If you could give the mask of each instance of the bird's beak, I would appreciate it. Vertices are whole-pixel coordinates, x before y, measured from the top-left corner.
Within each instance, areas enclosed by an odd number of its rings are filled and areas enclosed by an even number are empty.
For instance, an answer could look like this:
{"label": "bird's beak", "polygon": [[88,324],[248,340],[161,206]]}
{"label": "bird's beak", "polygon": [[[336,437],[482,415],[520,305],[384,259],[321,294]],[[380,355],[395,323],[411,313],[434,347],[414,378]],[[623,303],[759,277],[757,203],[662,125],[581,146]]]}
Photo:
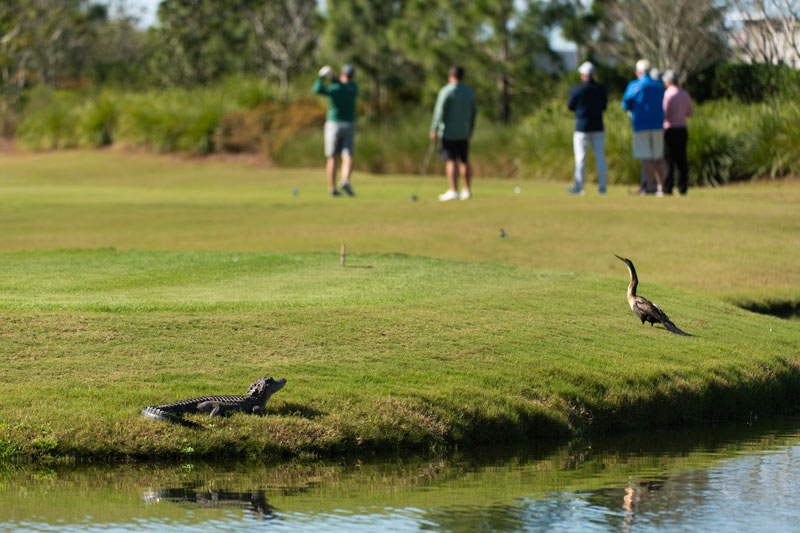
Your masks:
{"label": "bird's beak", "polygon": [[622,261],[624,262],[625,260],[624,258],[619,256],[619,255],[614,254],[615,256],[616,257]]}

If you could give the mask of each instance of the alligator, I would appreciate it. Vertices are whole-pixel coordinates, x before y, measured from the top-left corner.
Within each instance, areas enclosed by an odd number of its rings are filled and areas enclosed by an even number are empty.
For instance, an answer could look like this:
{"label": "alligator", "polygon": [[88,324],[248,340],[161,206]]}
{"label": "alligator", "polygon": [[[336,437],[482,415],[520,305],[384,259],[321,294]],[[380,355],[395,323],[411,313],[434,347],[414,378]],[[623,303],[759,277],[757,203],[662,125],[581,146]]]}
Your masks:
{"label": "alligator", "polygon": [[245,396],[226,395],[218,396],[206,396],[183,400],[165,404],[145,407],[141,412],[142,417],[170,422],[181,423],[185,414],[207,413],[212,417],[229,414],[237,411],[254,414],[264,414],[265,405],[271,396],[285,386],[286,378],[276,379],[269,377],[262,377],[252,384]]}

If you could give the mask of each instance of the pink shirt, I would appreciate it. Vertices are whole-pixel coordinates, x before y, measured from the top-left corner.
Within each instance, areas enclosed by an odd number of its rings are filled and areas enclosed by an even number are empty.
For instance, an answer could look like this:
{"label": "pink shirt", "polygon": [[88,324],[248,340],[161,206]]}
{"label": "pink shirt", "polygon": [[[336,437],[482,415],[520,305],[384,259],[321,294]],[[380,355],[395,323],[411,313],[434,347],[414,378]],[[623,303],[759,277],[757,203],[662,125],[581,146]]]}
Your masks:
{"label": "pink shirt", "polygon": [[687,126],[687,117],[692,116],[693,112],[693,105],[689,93],[685,90],[675,85],[671,85],[665,90],[663,101],[663,108],[665,117],[663,124],[664,129]]}

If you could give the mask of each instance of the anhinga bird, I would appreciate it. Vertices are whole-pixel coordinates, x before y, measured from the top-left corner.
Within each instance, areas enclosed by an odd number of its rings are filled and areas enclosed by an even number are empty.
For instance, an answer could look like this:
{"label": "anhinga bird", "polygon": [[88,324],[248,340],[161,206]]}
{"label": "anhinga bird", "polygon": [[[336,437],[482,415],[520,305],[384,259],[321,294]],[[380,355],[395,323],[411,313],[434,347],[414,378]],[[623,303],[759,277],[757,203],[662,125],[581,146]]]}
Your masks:
{"label": "anhinga bird", "polygon": [[677,328],[674,324],[660,308],[659,306],[648,300],[636,294],[638,282],[638,278],[632,261],[614,254],[619,259],[624,262],[630,274],[630,282],[627,292],[627,300],[632,310],[643,324],[647,321],[652,325],[657,322],[660,323],[668,330],[679,335],[690,336],[689,334]]}

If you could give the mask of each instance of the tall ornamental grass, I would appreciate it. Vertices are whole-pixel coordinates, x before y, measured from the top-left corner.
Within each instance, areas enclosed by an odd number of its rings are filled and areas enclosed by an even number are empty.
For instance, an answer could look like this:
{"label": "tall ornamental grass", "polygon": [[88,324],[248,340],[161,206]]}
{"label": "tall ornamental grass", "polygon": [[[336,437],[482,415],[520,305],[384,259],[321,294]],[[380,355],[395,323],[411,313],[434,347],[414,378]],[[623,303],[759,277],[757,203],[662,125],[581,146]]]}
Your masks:
{"label": "tall ornamental grass", "polygon": [[27,108],[16,132],[17,140],[22,147],[37,151],[81,147],[89,148],[117,144],[136,146],[163,152],[177,151],[203,154],[215,151],[213,137],[222,116],[238,110],[252,108],[277,97],[277,92],[264,80],[231,78],[209,88],[154,90],[137,92],[109,89],[88,92],[74,91],[55,91],[42,87],[32,91]]}
{"label": "tall ornamental grass", "polygon": [[[326,101],[310,94],[306,86],[298,88],[289,102],[280,101],[274,88],[262,80],[232,78],[210,87],[136,92],[106,89],[98,92],[58,91],[40,88],[33,91],[16,133],[20,146],[36,151],[80,147],[100,147],[113,144],[139,147],[161,152],[199,153],[257,151],[284,167],[317,166],[322,159],[322,115]],[[757,103],[744,103],[732,100],[717,100],[698,105],[689,126],[690,185],[711,186],[758,177],[779,177],[800,174],[800,105],[793,100],[774,100]],[[571,181],[574,169],[572,146],[574,115],[567,110],[564,98],[548,102],[511,125],[501,125],[481,115],[471,143],[471,160],[475,175],[561,181]],[[376,173],[420,173],[429,145],[428,137],[431,109],[416,107],[381,119],[360,115],[356,137],[356,169]],[[609,183],[639,183],[640,163],[632,158],[632,133],[629,119],[616,99],[611,101],[605,114],[605,143]],[[594,156],[590,152],[586,179],[595,180]],[[433,159],[426,172],[441,173],[441,165]]]}
{"label": "tall ornamental grass", "polygon": [[32,92],[27,111],[17,127],[16,133],[17,141],[24,147],[35,150],[48,150],[78,147],[77,132],[81,107],[83,103],[79,95],[70,91],[52,91],[43,87]]}
{"label": "tall ornamental grass", "polygon": [[150,148],[163,152],[176,152],[209,153],[213,151],[212,137],[221,116],[227,111],[232,111],[233,107],[220,93],[212,91],[194,91],[190,95],[184,90],[177,89],[160,93],[152,92],[127,95],[123,100],[116,140],[122,144]]}

